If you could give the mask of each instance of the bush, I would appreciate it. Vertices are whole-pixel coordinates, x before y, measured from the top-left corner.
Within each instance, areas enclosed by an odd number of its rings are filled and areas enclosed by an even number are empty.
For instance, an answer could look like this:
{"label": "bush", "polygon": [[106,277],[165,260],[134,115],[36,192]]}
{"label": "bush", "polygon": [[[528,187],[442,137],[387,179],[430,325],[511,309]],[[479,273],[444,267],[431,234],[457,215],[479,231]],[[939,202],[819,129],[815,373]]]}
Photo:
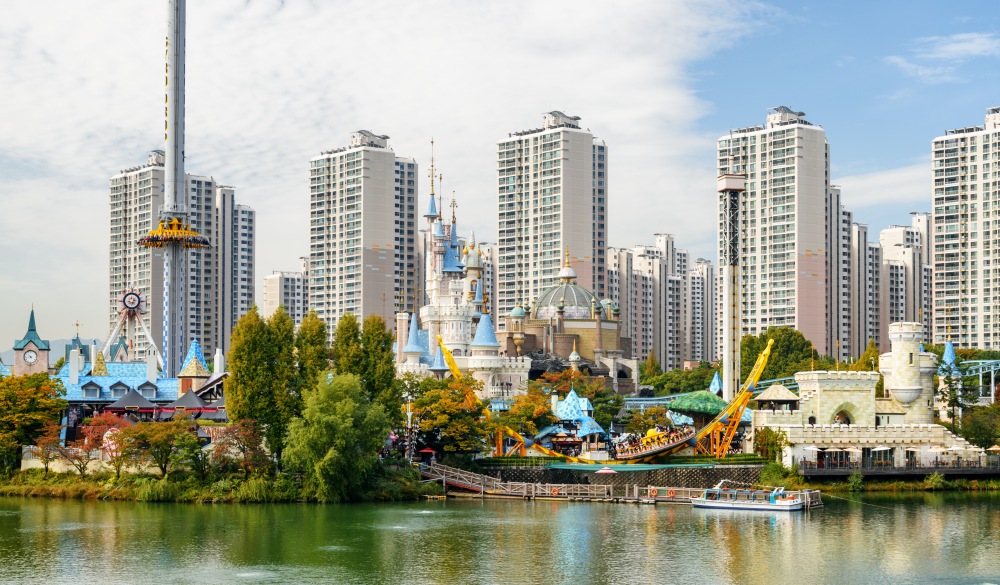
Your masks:
{"label": "bush", "polygon": [[849,476],[848,481],[848,491],[855,493],[863,491],[864,478],[860,472],[854,472]]}
{"label": "bush", "polygon": [[925,478],[924,483],[926,489],[937,490],[947,489],[948,483],[944,476],[938,473],[932,473]]}

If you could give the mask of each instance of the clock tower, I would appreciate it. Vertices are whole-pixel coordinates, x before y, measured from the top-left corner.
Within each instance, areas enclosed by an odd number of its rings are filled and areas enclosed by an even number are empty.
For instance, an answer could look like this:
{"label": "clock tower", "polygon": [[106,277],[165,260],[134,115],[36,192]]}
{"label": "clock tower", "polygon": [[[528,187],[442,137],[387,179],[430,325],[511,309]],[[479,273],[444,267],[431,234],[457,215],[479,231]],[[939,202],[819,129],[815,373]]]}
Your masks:
{"label": "clock tower", "polygon": [[14,342],[15,358],[12,368],[13,375],[20,375],[40,373],[46,373],[48,369],[48,359],[50,347],[48,340],[42,340],[37,333],[35,323],[34,309],[30,314],[28,329],[24,337]]}

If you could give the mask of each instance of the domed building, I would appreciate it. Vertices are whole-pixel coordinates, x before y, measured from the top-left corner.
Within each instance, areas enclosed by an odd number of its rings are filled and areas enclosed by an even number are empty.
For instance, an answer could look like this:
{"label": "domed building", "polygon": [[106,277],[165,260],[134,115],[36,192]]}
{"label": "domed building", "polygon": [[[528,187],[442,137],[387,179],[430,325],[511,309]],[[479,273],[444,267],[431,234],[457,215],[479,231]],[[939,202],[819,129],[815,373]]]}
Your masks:
{"label": "domed building", "polygon": [[519,304],[504,319],[504,328],[497,333],[503,355],[522,356],[529,352],[538,351],[568,359],[575,351],[578,357],[606,368],[611,372],[626,372],[623,388],[617,375],[613,375],[618,391],[625,392],[636,383],[638,365],[627,352],[631,345],[630,339],[621,337],[620,311],[616,304],[608,300],[600,300],[590,291],[576,283],[577,276],[570,263],[567,249],[564,265],[558,276],[559,282],[542,292],[529,311]]}

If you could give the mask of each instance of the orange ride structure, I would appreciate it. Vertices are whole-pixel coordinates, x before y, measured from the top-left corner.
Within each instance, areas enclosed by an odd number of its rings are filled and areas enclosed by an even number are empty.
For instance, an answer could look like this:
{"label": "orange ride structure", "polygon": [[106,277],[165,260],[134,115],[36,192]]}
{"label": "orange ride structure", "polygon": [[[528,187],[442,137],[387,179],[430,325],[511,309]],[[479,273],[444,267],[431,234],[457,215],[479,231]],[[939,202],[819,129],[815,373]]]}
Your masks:
{"label": "orange ride structure", "polygon": [[[727,454],[747,405],[753,395],[753,391],[766,366],[773,343],[772,338],[760,354],[753,368],[737,394],[717,416],[705,426],[677,440],[669,440],[670,431],[657,432],[651,428],[641,440],[639,450],[627,458],[608,460],[596,460],[565,455],[547,448],[507,427],[503,427],[496,432],[493,453],[494,457],[518,455],[526,456],[528,447],[547,456],[563,458],[571,463],[592,464],[630,464],[649,463],[662,456],[673,454],[693,446],[696,454],[708,454],[720,459]],[[507,435],[515,440],[513,446],[504,448],[504,440]]]}

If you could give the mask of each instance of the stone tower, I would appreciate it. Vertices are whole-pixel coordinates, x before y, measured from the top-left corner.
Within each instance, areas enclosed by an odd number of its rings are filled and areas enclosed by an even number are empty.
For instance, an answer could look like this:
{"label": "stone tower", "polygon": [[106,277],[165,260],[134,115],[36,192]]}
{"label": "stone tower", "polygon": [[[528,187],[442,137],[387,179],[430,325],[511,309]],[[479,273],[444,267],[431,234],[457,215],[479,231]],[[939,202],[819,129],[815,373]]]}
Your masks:
{"label": "stone tower", "polygon": [[906,424],[932,424],[934,392],[933,377],[936,370],[936,357],[933,353],[922,351],[923,324],[913,322],[904,322],[889,324],[889,335],[892,351],[880,356],[879,368],[884,377],[884,385],[887,396],[891,396],[906,411],[905,420]]}

